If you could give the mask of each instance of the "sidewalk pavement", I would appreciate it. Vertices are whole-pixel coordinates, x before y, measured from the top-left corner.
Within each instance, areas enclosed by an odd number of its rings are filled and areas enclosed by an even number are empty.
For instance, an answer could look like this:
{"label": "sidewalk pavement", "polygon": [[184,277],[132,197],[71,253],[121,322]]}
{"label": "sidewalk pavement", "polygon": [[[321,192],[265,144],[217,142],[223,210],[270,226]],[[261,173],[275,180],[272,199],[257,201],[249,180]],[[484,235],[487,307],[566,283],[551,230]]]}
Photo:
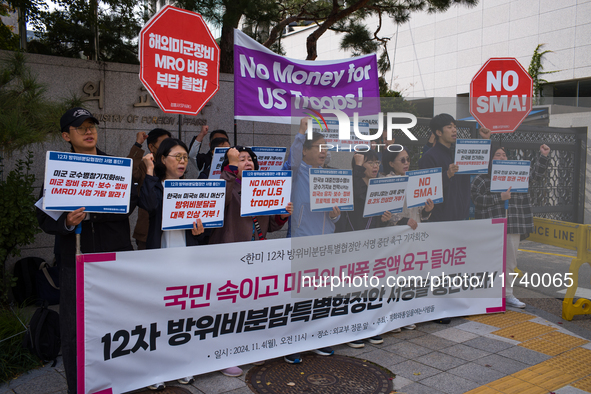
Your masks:
{"label": "sidewalk pavement", "polygon": [[[354,357],[375,363],[393,372],[396,376],[393,380],[394,392],[412,394],[465,393],[476,394],[487,393],[570,394],[591,392],[591,332],[539,309],[529,306],[522,310],[509,308],[505,313],[453,318],[449,325],[442,325],[429,322],[417,324],[417,329],[384,334],[384,343],[380,345],[366,344],[364,348],[354,349],[346,345],[334,346],[336,354]],[[53,368],[47,365],[0,386],[0,394],[66,394],[66,383],[60,358],[58,364]],[[251,393],[243,378],[252,365],[245,365],[245,374],[237,378],[230,378],[214,372],[198,376],[193,384],[183,387],[195,394],[210,393],[244,394]]]}

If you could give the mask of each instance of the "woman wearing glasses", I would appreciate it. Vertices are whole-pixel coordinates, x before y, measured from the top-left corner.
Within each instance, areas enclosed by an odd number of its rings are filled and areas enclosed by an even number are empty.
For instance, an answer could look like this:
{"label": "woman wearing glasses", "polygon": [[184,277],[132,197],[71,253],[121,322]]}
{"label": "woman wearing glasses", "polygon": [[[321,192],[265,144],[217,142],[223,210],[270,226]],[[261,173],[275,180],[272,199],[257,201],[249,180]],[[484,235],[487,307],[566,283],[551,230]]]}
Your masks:
{"label": "woman wearing glasses", "polygon": [[[428,199],[424,207],[419,207],[407,208],[405,200],[403,211],[392,215],[391,224],[398,225],[409,225],[414,231],[417,227],[419,222],[426,221],[430,216],[434,206],[433,200]],[[406,150],[398,152],[385,151],[383,155],[383,165],[385,176],[404,176],[409,169],[410,165],[410,157]]]}
{"label": "woman wearing glasses", "polygon": [[184,230],[162,231],[162,214],[163,186],[164,180],[171,180],[180,179],[184,174],[188,165],[188,149],[182,141],[173,138],[169,138],[162,141],[154,158],[151,153],[144,156],[143,160],[146,166],[147,174],[141,189],[139,206],[149,212],[149,225],[146,249],[192,246],[200,245],[198,236],[203,233],[203,227],[200,218],[194,223],[192,230]]}

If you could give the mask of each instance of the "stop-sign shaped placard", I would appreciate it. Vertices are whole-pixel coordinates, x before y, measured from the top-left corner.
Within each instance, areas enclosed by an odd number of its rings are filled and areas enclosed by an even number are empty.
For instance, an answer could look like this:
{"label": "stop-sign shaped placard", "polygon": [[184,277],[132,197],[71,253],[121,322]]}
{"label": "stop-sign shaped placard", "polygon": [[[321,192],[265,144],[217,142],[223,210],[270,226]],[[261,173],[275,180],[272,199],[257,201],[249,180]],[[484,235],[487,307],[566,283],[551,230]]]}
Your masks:
{"label": "stop-sign shaped placard", "polygon": [[490,58],[472,79],[470,86],[470,113],[480,124],[489,129],[494,133],[506,133],[515,131],[521,123],[528,115],[532,107],[533,80],[517,60],[513,58]]}
{"label": "stop-sign shaped placard", "polygon": [[196,115],[201,109],[219,90],[219,60],[220,50],[207,26],[199,14],[168,5],[150,19],[140,32],[139,54],[140,62],[140,79],[164,112],[172,113]]}

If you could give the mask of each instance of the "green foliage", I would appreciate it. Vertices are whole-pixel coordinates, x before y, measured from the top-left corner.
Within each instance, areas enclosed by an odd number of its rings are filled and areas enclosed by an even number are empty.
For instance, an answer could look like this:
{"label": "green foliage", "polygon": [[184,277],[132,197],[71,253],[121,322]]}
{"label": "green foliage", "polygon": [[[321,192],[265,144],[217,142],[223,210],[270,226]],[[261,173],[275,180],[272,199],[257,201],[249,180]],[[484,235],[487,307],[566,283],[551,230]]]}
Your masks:
{"label": "green foliage", "polygon": [[21,311],[14,312],[10,309],[6,309],[0,308],[0,381],[4,383],[29,370],[42,366],[41,361],[21,346],[25,329],[22,323],[26,321]]}
{"label": "green foliage", "polygon": [[[93,10],[93,1],[75,0],[73,1],[58,1],[62,9],[56,9],[50,12],[42,10],[36,13],[36,17],[30,22],[35,25],[38,32],[35,40],[28,43],[28,52],[77,58],[94,58],[95,53],[93,28],[95,21]],[[146,7],[144,3],[139,3],[135,0],[108,0],[101,2],[97,9],[96,21],[99,33],[99,49],[98,60],[105,61],[139,64],[137,56],[138,43],[137,39],[140,30],[147,18]]]}
{"label": "green foliage", "polygon": [[549,74],[554,73],[559,71],[543,71],[544,68],[542,63],[544,55],[553,51],[547,50],[540,52],[541,48],[546,44],[539,44],[534,51],[528,70],[529,75],[533,78],[533,91],[534,105],[540,104],[541,84],[549,82],[544,79],[540,78],[540,75]]}
{"label": "green foliage", "polygon": [[[9,256],[20,256],[20,247],[30,244],[34,241],[35,235],[40,232],[37,221],[34,206],[36,198],[33,194],[33,184],[36,178],[30,171],[30,167],[33,161],[33,155],[31,151],[22,159],[18,159],[15,168],[10,171],[6,179],[0,179],[0,280],[0,304],[6,304],[8,300],[8,293],[12,283],[5,265]],[[0,172],[3,172],[3,164],[0,164]]]}
{"label": "green foliage", "polygon": [[50,132],[59,130],[59,117],[65,110],[65,105],[48,101],[44,97],[46,88],[40,84],[25,63],[25,55],[21,52],[15,52],[12,56],[2,60],[0,70],[0,153],[9,155],[14,151],[22,148],[29,144],[44,141]]}

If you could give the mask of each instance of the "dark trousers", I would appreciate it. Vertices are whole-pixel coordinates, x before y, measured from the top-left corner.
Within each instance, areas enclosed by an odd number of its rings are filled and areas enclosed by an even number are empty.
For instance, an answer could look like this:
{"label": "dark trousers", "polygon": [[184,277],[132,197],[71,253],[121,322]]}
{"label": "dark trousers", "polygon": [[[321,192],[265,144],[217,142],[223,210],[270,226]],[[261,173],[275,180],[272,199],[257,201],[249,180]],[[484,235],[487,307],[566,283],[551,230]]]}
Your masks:
{"label": "dark trousers", "polygon": [[60,330],[62,354],[69,394],[77,394],[77,372],[76,311],[76,285],[75,262],[75,256],[71,255],[64,255],[62,259],[60,274],[60,306],[59,310],[60,316]]}

